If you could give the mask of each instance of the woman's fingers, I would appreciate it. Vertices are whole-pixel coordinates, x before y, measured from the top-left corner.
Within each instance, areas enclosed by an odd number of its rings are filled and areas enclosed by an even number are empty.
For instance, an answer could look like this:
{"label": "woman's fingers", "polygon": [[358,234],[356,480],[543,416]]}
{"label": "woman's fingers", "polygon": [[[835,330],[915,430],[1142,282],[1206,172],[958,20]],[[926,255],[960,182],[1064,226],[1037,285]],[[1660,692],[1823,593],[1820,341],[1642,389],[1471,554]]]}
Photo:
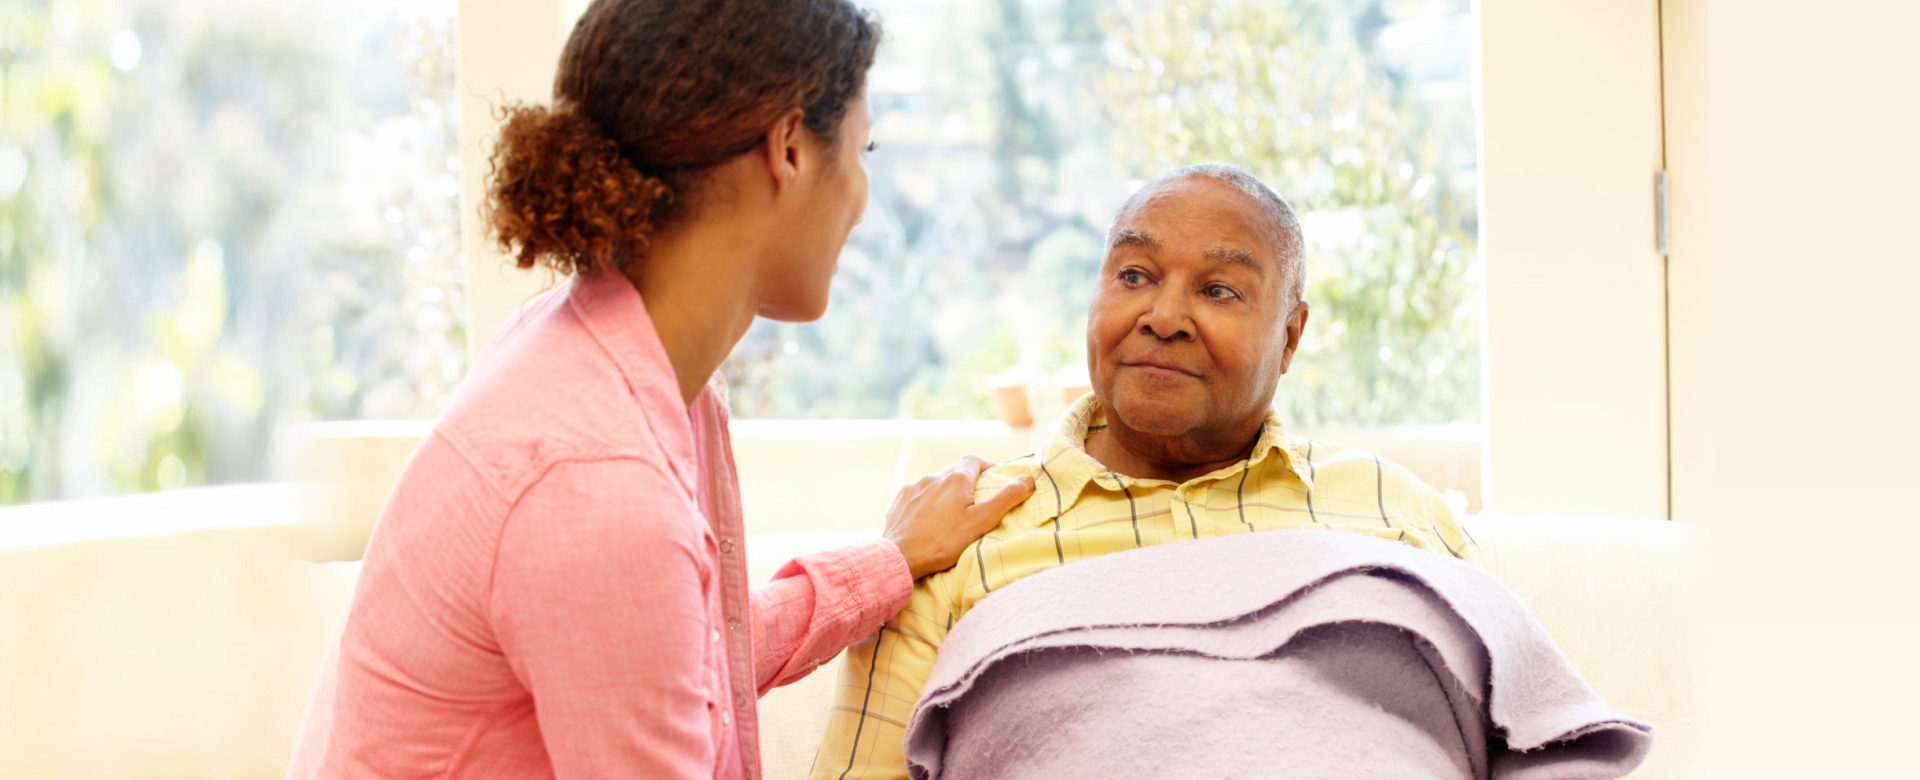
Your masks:
{"label": "woman's fingers", "polygon": [[996,464],[972,455],[965,456],[959,461],[941,471],[940,475],[944,478],[956,481],[964,480],[966,488],[970,491],[978,478],[979,474],[992,467]]}
{"label": "woman's fingers", "polygon": [[974,509],[985,521],[982,533],[997,525],[1004,514],[1030,497],[1035,490],[1034,481],[1031,476],[1022,476],[1008,483],[985,501],[977,503]]}
{"label": "woman's fingers", "polygon": [[973,456],[968,457],[899,491],[889,511],[884,536],[899,546],[915,579],[931,573],[951,568],[966,547],[997,525],[1006,511],[1028,498],[1034,490],[1032,477],[1023,476],[1015,479],[977,506],[974,502],[975,484],[980,473],[995,464]]}

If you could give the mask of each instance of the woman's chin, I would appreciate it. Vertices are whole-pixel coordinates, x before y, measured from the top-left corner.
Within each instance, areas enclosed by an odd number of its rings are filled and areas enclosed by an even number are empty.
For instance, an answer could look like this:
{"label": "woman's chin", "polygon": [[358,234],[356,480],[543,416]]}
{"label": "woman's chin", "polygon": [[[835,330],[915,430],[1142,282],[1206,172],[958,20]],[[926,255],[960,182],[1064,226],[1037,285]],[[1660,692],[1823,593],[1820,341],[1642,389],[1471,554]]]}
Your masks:
{"label": "woman's chin", "polygon": [[823,294],[812,300],[771,302],[763,304],[757,312],[759,316],[774,321],[794,323],[806,323],[816,321],[825,315],[828,305],[828,296]]}

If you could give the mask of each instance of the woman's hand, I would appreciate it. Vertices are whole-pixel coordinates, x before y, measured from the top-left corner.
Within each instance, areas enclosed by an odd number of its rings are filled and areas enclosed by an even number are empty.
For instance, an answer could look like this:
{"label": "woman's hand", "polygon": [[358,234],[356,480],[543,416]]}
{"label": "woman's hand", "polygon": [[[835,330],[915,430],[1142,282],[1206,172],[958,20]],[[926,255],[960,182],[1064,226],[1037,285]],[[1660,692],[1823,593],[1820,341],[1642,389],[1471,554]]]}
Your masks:
{"label": "woman's hand", "polygon": [[997,524],[1005,513],[1028,498],[1034,490],[1033,478],[1024,475],[1003,486],[995,495],[978,504],[973,502],[976,481],[981,471],[994,465],[975,456],[967,456],[959,462],[902,489],[896,496],[887,514],[883,537],[899,546],[915,581],[929,574],[950,569],[965,549]]}

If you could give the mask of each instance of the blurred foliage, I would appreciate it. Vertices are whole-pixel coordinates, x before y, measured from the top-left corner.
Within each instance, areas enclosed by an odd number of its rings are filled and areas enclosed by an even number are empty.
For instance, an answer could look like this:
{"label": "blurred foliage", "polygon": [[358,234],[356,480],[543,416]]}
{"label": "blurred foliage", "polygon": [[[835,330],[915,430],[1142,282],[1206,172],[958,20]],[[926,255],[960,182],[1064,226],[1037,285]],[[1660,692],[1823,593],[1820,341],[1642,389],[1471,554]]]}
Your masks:
{"label": "blurred foliage", "polygon": [[0,367],[0,503],[254,480],[266,476],[273,433],[281,423],[311,419],[431,416],[465,370],[457,245],[458,195],[451,2],[166,2],[162,0],[60,0],[0,5]]}
{"label": "blurred foliage", "polygon": [[987,417],[986,378],[1009,368],[1044,376],[1085,366],[1085,315],[1113,211],[1140,182],[1179,165],[1212,160],[1240,164],[1280,191],[1302,216],[1308,239],[1310,321],[1303,346],[1276,402],[1291,422],[1304,425],[1475,421],[1479,412],[1475,127],[1465,78],[1474,39],[1465,0],[1247,0],[1240,2],[1045,0],[874,2],[889,34],[868,84],[879,148],[869,159],[872,200],[840,263],[832,307],[817,325],[757,322],[726,364],[735,414],[744,417]]}
{"label": "blurred foliage", "polygon": [[[1312,323],[1279,402],[1297,424],[1475,421],[1478,412],[1474,124],[1465,83],[1472,31],[1466,0],[887,0],[875,3],[890,33],[868,82],[880,150],[870,156],[872,204],[841,258],[829,314],[818,324],[756,323],[725,366],[739,417],[981,418],[990,414],[982,388],[991,375],[1013,368],[1044,376],[1085,366],[1084,318],[1110,217],[1132,188],[1170,167],[1206,159],[1237,163],[1257,173],[1292,201],[1307,226]],[[465,371],[452,0],[233,0],[221,4],[162,0],[6,0],[0,6],[0,504],[266,477],[275,429],[300,420],[432,417]]]}

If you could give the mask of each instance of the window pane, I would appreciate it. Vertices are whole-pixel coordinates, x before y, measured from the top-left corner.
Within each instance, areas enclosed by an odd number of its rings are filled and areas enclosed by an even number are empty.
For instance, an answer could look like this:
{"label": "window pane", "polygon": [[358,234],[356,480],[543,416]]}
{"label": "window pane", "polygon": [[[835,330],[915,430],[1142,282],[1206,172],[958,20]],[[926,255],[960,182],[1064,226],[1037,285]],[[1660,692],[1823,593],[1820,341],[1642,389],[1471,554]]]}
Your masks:
{"label": "window pane", "polygon": [[747,417],[967,418],[991,416],[985,385],[1005,370],[1071,384],[1085,365],[1085,314],[1111,216],[1129,193],[1164,170],[1193,162],[1224,161],[1249,169],[1285,196],[1301,216],[1307,238],[1309,321],[1305,341],[1277,401],[1291,425],[1473,422],[1479,420],[1477,158],[1469,69],[1475,29],[1467,0],[1245,0],[1241,2],[1054,0],[963,2],[884,1],[871,3],[889,32],[868,83],[879,148],[869,159],[872,200],[841,259],[831,308],[816,325],[757,322],[726,365],[736,415]]}
{"label": "window pane", "polygon": [[0,302],[0,503],[262,479],[273,432],[283,422],[319,419],[432,416],[465,369],[458,236],[458,174],[452,0],[230,0],[221,3],[156,0],[10,4],[0,15],[4,36],[5,134],[0,139]]}

